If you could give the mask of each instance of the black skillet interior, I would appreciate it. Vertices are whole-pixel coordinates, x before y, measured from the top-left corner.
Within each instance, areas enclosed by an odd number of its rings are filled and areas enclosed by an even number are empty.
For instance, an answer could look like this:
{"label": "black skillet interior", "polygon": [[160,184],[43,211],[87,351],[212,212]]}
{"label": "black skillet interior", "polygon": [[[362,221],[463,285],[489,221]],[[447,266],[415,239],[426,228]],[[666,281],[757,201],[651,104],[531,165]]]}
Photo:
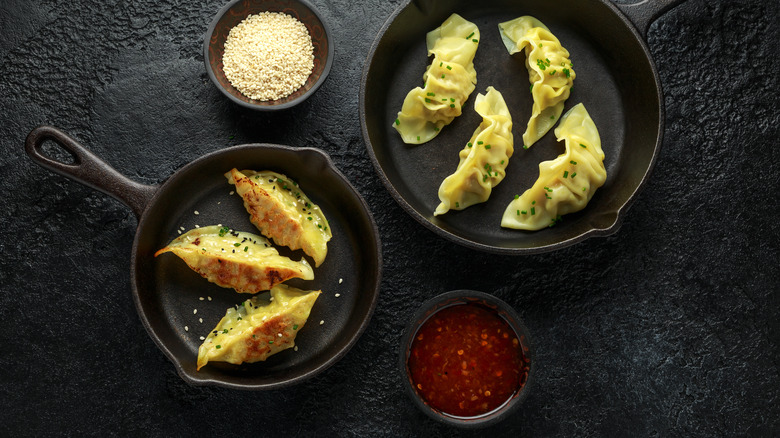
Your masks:
{"label": "black skillet interior", "polygon": [[[611,234],[619,225],[621,209],[628,204],[651,170],[662,133],[660,92],[653,64],[639,36],[615,7],[602,0],[564,0],[549,2],[500,0],[470,1],[459,0],[450,2],[422,1],[409,3],[387,22],[370,53],[361,88],[361,116],[364,138],[377,171],[392,195],[416,220],[444,237],[473,248],[498,253],[529,253],[546,251],[576,242],[590,235]],[[577,76],[564,111],[582,102],[599,128],[609,178],[584,210],[564,217],[563,222],[552,228],[531,232],[504,229],[500,227],[501,216],[514,195],[523,193],[537,179],[539,162],[556,158],[564,149],[551,130],[529,150],[522,149],[522,136],[531,113],[532,102],[523,52],[509,56],[500,38],[497,24],[524,15],[533,15],[547,25],[570,53]],[[408,91],[422,84],[422,76],[430,60],[426,53],[425,34],[438,26],[454,12],[479,26],[481,38],[475,60],[478,84],[465,105],[463,114],[443,129],[439,136],[424,145],[405,145],[391,125]],[[458,154],[482,119],[473,109],[474,98],[491,85],[502,93],[512,114],[515,151],[509,163],[505,180],[495,188],[488,202],[436,217],[432,214],[439,202],[438,189],[443,179],[457,168]]]}
{"label": "black skillet interior", "polygon": [[[158,345],[175,363],[181,376],[193,384],[212,384],[245,389],[267,389],[295,383],[326,368],[346,353],[365,328],[373,311],[378,294],[381,271],[381,247],[373,219],[363,200],[323,153],[310,147],[297,149],[274,145],[246,145],[222,150],[196,160],[175,173],[158,191],[140,220],[134,249],[133,280],[139,314]],[[285,350],[263,362],[238,365],[211,362],[199,371],[195,369],[197,352],[202,340],[224,315],[227,308],[240,303],[251,296],[216,286],[202,278],[171,253],[153,258],[154,252],[186,230],[199,226],[221,224],[237,230],[259,234],[249,220],[241,199],[222,175],[233,167],[241,169],[273,170],[291,177],[313,201],[321,207],[331,225],[333,237],[328,246],[328,255],[322,265],[314,268],[315,279],[311,281],[294,280],[286,283],[299,288],[322,290],[308,321],[295,340],[299,350]],[[293,251],[276,245],[280,253],[297,260],[305,256],[301,250]]]}

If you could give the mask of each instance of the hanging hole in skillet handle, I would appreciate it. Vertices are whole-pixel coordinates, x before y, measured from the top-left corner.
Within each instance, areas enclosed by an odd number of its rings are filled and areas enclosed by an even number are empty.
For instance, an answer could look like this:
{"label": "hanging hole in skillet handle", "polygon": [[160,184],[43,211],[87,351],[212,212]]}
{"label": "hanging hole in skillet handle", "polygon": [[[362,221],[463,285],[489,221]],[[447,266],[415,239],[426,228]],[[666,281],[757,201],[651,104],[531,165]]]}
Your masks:
{"label": "hanging hole in skillet handle", "polygon": [[686,0],[643,0],[636,3],[626,4],[615,4],[629,19],[636,27],[643,39],[647,40],[647,32],[651,24],[661,15],[670,9],[685,1]]}
{"label": "hanging hole in skillet handle", "polygon": [[[25,145],[26,152],[31,159],[41,166],[87,186],[107,194],[119,200],[132,209],[139,219],[158,187],[141,184],[128,179],[61,130],[50,126],[40,126],[31,131],[26,140]],[[67,162],[60,159],[61,153],[49,154],[44,149],[44,145],[51,141],[70,156],[71,160]]]}

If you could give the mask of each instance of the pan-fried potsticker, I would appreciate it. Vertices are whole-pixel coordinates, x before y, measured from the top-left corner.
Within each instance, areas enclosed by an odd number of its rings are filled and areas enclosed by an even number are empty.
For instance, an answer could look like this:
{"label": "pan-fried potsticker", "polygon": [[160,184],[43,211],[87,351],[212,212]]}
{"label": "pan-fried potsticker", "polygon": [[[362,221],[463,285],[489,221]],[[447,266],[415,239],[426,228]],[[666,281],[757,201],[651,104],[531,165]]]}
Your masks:
{"label": "pan-fried potsticker", "polygon": [[172,252],[182,259],[189,267],[211,282],[223,287],[235,289],[238,293],[255,293],[269,289],[275,285],[292,278],[299,278],[311,281],[314,277],[312,268],[304,258],[297,262],[280,255],[264,237],[249,233],[233,231],[227,227],[208,226],[191,230],[183,234],[155,253],[155,257],[167,252]]}
{"label": "pan-fried potsticker", "polygon": [[232,364],[251,363],[265,360],[270,356],[286,349],[294,347],[297,334],[304,326],[310,314],[311,310],[321,291],[305,291],[284,285],[278,285],[271,289],[270,294],[259,294],[245,301],[241,305],[228,309],[225,315],[199,348],[197,362],[198,370],[210,362],[227,362]]}
{"label": "pan-fried potsticker", "polygon": [[241,196],[251,221],[263,235],[271,239],[277,244],[289,247],[294,250],[301,249],[314,260],[316,268],[325,260],[327,253],[327,242],[332,238],[332,231],[320,207],[312,202],[301,189],[296,182],[284,175],[270,171],[238,170],[234,168],[225,175],[229,182],[235,185],[237,193]]}

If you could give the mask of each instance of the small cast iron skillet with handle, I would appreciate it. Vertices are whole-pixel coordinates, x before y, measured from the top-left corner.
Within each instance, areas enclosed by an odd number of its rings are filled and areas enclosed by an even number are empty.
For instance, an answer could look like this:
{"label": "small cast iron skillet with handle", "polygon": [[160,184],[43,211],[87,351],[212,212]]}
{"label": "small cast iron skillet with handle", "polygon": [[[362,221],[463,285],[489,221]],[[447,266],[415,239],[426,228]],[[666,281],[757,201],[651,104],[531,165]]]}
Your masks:
{"label": "small cast iron skillet with handle", "polygon": [[[645,0],[637,3],[616,5],[608,0],[557,0],[553,2],[533,0],[412,0],[400,7],[387,21],[372,46],[364,69],[360,93],[360,115],[364,140],[376,170],[393,197],[415,219],[439,235],[473,249],[505,254],[531,254],[559,249],[593,236],[609,235],[616,232],[626,211],[650,175],[661,146],[664,126],[664,103],[658,74],[645,41],[647,30],[656,17],[684,0]],[[563,217],[563,221],[553,227],[531,232],[500,228],[501,215],[513,197],[531,187],[538,176],[540,162],[553,159],[563,151],[563,143],[557,143],[552,129],[527,151],[522,148],[522,136],[531,113],[532,102],[523,51],[510,56],[500,38],[497,24],[525,15],[531,15],[542,21],[570,52],[576,74],[573,89],[564,111],[582,102],[599,128],[608,178],[584,210]],[[460,116],[431,141],[421,145],[405,145],[391,126],[409,90],[423,84],[422,77],[429,62],[425,45],[426,33],[438,27],[454,12],[479,26],[481,37],[474,62],[478,81]],[[433,212],[439,202],[438,189],[444,178],[455,171],[459,153],[481,121],[473,108],[474,98],[491,85],[503,94],[513,118],[514,154],[509,161],[506,178],[495,188],[487,202],[434,217]]]}
{"label": "small cast iron skillet with handle", "polygon": [[[26,152],[37,164],[116,198],[131,208],[139,220],[132,249],[131,268],[132,293],[141,321],[161,351],[173,362],[182,378],[192,384],[221,386],[239,389],[272,389],[297,383],[324,370],[345,355],[366,328],[378,298],[382,262],[380,241],[376,225],[366,203],[324,152],[313,148],[297,148],[268,144],[249,144],[227,148],[203,156],[181,168],[159,186],[144,185],[126,178],[65,133],[53,127],[43,126],[33,130],[26,139]],[[196,372],[196,356],[201,341],[225,314],[225,310],[251,297],[207,282],[175,256],[152,255],[185,230],[200,226],[221,224],[237,230],[260,234],[250,222],[242,201],[223,174],[233,168],[277,171],[296,181],[313,202],[320,206],[331,226],[333,237],[328,246],[328,255],[321,266],[314,268],[315,279],[311,281],[294,280],[286,283],[304,289],[320,289],[324,292],[317,300],[307,323],[296,338],[297,352],[289,348],[259,363],[236,365],[212,362]],[[44,144],[51,141],[74,158],[73,164],[54,159],[44,151]],[[297,260],[305,256],[302,252],[276,246],[280,253]]]}

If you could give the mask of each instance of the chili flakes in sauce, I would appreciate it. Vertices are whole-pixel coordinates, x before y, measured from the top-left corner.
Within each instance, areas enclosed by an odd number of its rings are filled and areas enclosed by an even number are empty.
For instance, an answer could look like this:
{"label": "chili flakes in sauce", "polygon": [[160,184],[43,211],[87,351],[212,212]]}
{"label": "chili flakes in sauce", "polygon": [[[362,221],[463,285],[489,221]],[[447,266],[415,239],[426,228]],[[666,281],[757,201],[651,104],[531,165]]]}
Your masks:
{"label": "chili flakes in sauce", "polygon": [[444,308],[432,315],[420,328],[415,335],[408,360],[408,370],[417,393],[433,408],[445,414],[460,417],[476,417],[488,413],[501,406],[522,388],[526,380],[530,363],[525,357],[518,336],[508,323],[495,312],[476,304],[464,304]]}

